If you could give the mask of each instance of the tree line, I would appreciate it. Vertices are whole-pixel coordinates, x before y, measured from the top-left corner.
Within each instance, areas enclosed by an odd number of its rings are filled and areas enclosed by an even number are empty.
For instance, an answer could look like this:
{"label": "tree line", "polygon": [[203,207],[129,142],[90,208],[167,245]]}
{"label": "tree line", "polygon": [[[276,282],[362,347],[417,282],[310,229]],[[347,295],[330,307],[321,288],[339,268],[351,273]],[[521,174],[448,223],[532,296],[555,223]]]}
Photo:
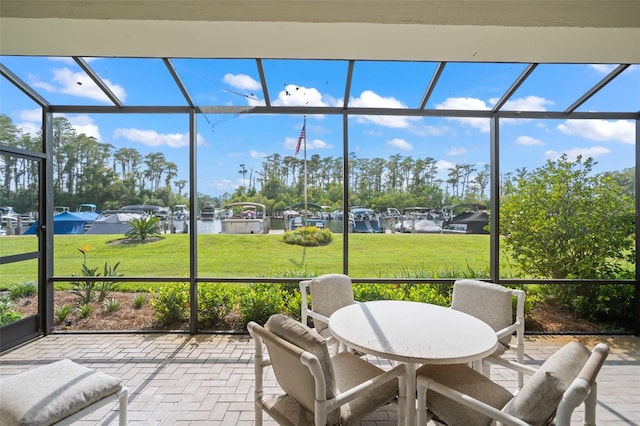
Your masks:
{"label": "tree line", "polygon": [[[178,173],[177,165],[160,152],[143,155],[134,148],[116,148],[110,144],[101,142],[91,136],[76,131],[65,117],[55,117],[52,121],[53,153],[52,157],[54,198],[56,205],[74,206],[83,203],[94,203],[102,209],[118,208],[128,204],[156,204],[168,206],[187,202],[186,194],[181,195],[188,182],[184,180],[175,180]],[[0,164],[0,171],[3,183],[1,197],[3,205],[11,205],[21,212],[36,210],[39,171],[36,162],[17,156],[4,155]],[[38,152],[42,152],[42,134],[30,135],[22,132],[7,115],[0,115],[0,144]]]}
{"label": "tree line", "polygon": [[[179,167],[160,151],[143,155],[133,147],[118,148],[76,131],[65,117],[58,116],[53,118],[53,184],[55,204],[73,207],[81,203],[94,203],[101,209],[117,208],[129,204],[154,204],[171,207],[177,204],[188,204],[188,181],[177,179]],[[449,168],[444,179],[437,169],[438,161],[433,157],[417,158],[395,154],[388,158],[360,158],[354,153],[349,153],[348,182],[349,200],[352,205],[363,205],[382,211],[389,207],[400,208],[414,206],[435,208],[460,203],[488,204],[488,187],[490,180],[490,166],[459,163]],[[308,201],[341,209],[344,187],[343,157],[312,155],[306,161],[296,156],[286,156],[276,153],[265,158],[256,170],[246,168],[246,164],[240,164],[238,172],[242,183],[233,192],[217,197],[198,193],[198,205],[211,204],[220,208],[225,202],[250,200],[265,204],[270,214],[283,211],[287,206],[304,201],[305,181]],[[0,195],[2,205],[11,205],[21,212],[36,210],[38,179],[37,163],[18,156],[3,155],[0,166],[3,183]],[[0,144],[41,152],[42,134],[32,135],[22,132],[7,115],[0,115]],[[515,173],[502,174],[500,183],[501,197],[512,191],[519,177],[526,173],[526,169],[517,169]],[[635,193],[635,181],[628,170],[611,174]]]}

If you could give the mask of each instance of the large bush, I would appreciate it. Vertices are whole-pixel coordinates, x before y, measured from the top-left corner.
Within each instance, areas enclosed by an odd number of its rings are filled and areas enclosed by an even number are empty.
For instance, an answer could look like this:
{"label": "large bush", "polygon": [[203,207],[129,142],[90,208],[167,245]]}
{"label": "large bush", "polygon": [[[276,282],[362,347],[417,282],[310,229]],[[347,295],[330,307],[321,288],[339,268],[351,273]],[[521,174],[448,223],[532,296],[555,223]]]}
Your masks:
{"label": "large bush", "polygon": [[[592,175],[593,159],[571,161],[564,155],[555,161],[550,161],[532,172],[521,172],[509,194],[504,197],[500,212],[500,231],[511,258],[525,275],[537,278],[602,280],[611,279],[632,279],[635,275],[635,219],[634,200],[621,185],[609,175]],[[594,285],[585,283],[541,285],[545,299],[586,319],[623,324],[632,321],[633,287],[613,284]]]}
{"label": "large bush", "polygon": [[306,246],[322,246],[330,244],[333,239],[333,233],[328,229],[322,229],[312,226],[304,227],[299,228],[294,231],[286,231],[284,234],[283,239],[285,243]]}
{"label": "large bush", "polygon": [[635,263],[634,229],[635,219],[634,200],[626,194],[624,188],[606,175],[592,175],[593,159],[570,161],[565,155],[554,161],[549,160],[545,165],[530,172],[521,172],[511,193],[504,197],[500,211],[500,232],[504,236],[503,241],[513,260],[525,274],[537,278],[572,279],[597,279],[618,278],[630,260]]}

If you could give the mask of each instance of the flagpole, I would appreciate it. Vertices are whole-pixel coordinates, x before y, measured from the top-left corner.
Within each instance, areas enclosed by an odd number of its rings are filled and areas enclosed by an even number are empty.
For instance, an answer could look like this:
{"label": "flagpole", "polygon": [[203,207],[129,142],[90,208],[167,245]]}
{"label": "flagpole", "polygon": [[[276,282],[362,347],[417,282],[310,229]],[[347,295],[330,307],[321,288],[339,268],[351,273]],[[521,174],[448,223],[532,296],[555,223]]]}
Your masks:
{"label": "flagpole", "polygon": [[306,114],[304,117],[303,129],[304,133],[304,141],[303,139],[304,145],[304,197],[305,219],[305,227],[308,227],[308,218],[307,185],[307,150],[306,127]]}

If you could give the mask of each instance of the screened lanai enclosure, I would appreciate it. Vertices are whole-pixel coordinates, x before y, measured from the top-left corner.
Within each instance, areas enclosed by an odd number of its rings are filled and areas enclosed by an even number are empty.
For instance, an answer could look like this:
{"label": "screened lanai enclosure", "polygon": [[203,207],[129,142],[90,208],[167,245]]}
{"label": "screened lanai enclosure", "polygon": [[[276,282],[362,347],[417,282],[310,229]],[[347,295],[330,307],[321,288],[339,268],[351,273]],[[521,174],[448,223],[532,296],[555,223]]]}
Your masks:
{"label": "screened lanai enclosure", "polygon": [[[2,180],[1,205],[14,208],[15,218],[3,213],[0,253],[0,288],[3,292],[2,350],[39,335],[71,330],[82,321],[82,304],[60,298],[71,289],[77,300],[92,290],[109,301],[117,289],[147,296],[157,317],[171,302],[180,306],[179,321],[156,324],[154,330],[178,329],[190,333],[221,331],[214,319],[229,313],[210,309],[225,302],[241,306],[267,306],[275,288],[283,298],[273,309],[291,312],[300,306],[293,291],[301,279],[328,273],[348,273],[362,297],[411,297],[447,305],[451,283],[458,278],[477,278],[526,289],[532,313],[536,303],[554,305],[596,326],[590,332],[637,333],[640,328],[640,294],[635,246],[638,203],[636,194],[640,108],[640,33],[637,2],[590,1],[588,9],[573,1],[472,2],[408,1],[277,2],[179,1],[151,2],[5,1],[0,6],[0,140]],[[55,233],[54,214],[61,208],[95,203],[98,212],[134,205],[157,205],[187,215],[164,217],[158,241],[127,245],[123,234]],[[306,202],[323,207],[332,242],[319,248],[284,243],[286,207]],[[222,206],[230,202],[264,203],[270,228],[266,234],[221,235]],[[436,232],[396,232],[397,212],[423,206],[434,220]],[[348,210],[356,206],[372,209],[380,220],[381,233],[351,232]],[[482,233],[444,231],[456,218],[481,212],[488,219]],[[212,220],[199,220],[202,207],[214,206],[219,216]],[[32,285],[37,293],[26,301],[12,295]],[[21,233],[36,219],[39,228],[33,236]],[[15,314],[22,302],[32,306]],[[63,317],[64,305],[75,312]]]}

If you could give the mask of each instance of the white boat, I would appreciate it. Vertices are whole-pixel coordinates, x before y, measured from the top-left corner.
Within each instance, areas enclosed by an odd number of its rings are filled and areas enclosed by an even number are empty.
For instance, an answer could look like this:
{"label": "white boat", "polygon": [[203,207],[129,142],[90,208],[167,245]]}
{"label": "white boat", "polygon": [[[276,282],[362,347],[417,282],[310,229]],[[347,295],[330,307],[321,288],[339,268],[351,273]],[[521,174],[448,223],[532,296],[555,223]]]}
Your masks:
{"label": "white boat", "polygon": [[231,217],[227,217],[221,220],[221,234],[265,234],[269,233],[270,227],[270,219],[266,214],[266,208],[263,204],[250,202],[236,202],[224,205],[223,210],[231,210],[234,212]]}
{"label": "white boat", "polygon": [[10,206],[0,206],[0,220],[3,225],[4,225],[8,222],[10,222],[17,223],[17,221],[20,216],[17,212],[15,212],[14,208]]}
{"label": "white boat", "polygon": [[357,233],[382,233],[382,228],[381,230],[378,214],[372,209],[364,207],[352,207],[350,210],[350,214],[353,219],[353,227],[352,232]]}
{"label": "white boat", "polygon": [[200,220],[205,221],[212,221],[214,220],[216,215],[215,208],[214,206],[210,205],[206,205],[204,206],[203,206],[200,212]]}
{"label": "white boat", "polygon": [[84,204],[79,204],[76,208],[76,212],[96,212],[97,207],[95,204],[89,203],[82,203]]}
{"label": "white boat", "polygon": [[129,222],[132,219],[138,219],[149,215],[139,211],[135,211],[131,209],[130,211],[120,210],[108,210],[104,211],[100,214],[86,231],[87,234],[124,234],[131,229]]}
{"label": "white boat", "polygon": [[180,205],[176,205],[173,211],[173,216],[175,220],[181,221],[185,221],[189,219],[190,213],[190,212],[186,205],[182,204],[178,204]]}
{"label": "white boat", "polygon": [[396,232],[413,233],[442,233],[442,220],[439,213],[430,208],[422,207],[407,207],[407,208],[402,209],[401,221],[396,225]]}
{"label": "white boat", "polygon": [[313,203],[297,203],[287,208],[284,214],[286,229],[293,231],[299,228],[307,226],[311,226],[323,229],[327,227],[327,220],[323,214],[323,206]]}

